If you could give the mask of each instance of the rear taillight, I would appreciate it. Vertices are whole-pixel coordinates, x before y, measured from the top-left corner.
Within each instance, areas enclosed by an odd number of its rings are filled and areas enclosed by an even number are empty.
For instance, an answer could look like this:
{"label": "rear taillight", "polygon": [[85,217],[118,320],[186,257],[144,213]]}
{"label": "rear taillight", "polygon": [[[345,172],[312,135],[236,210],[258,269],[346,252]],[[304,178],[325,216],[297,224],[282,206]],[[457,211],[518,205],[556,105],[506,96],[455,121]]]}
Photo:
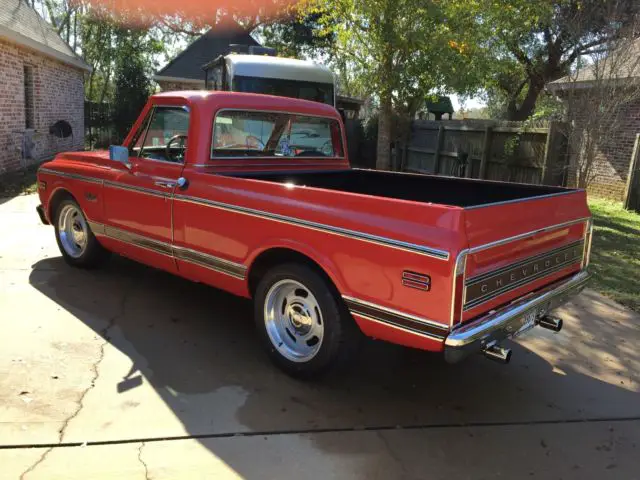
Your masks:
{"label": "rear taillight", "polygon": [[461,322],[463,310],[465,291],[465,278],[467,255],[467,250],[464,250],[458,254],[455,265],[452,290],[451,315],[450,324],[452,328],[457,324]]}
{"label": "rear taillight", "polygon": [[591,218],[585,223],[584,240],[584,245],[582,262],[581,267],[583,269],[589,265],[591,249],[591,245],[593,236],[593,219]]}

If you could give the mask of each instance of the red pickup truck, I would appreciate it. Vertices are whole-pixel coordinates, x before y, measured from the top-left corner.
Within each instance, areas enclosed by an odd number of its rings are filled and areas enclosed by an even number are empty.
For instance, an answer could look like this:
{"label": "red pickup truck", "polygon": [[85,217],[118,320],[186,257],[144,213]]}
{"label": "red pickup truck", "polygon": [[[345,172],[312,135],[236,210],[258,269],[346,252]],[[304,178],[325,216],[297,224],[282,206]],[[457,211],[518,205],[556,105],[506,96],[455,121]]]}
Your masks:
{"label": "red pickup truck", "polygon": [[67,262],[78,267],[95,267],[113,251],[146,264],[254,300],[256,326],[273,361],[289,374],[309,377],[320,373],[346,356],[362,331],[367,336],[411,347],[443,353],[448,362],[457,362],[475,351],[506,364],[512,353],[500,343],[537,325],[559,332],[562,322],[550,312],[585,287],[592,225],[584,190],[355,169],[350,168],[342,119],[334,107],[302,100],[243,93],[194,91],[164,93],[152,96],[123,144],[107,151],[63,153],[41,167],[38,174],[40,201],[38,212],[44,223],[53,225],[61,253]]}

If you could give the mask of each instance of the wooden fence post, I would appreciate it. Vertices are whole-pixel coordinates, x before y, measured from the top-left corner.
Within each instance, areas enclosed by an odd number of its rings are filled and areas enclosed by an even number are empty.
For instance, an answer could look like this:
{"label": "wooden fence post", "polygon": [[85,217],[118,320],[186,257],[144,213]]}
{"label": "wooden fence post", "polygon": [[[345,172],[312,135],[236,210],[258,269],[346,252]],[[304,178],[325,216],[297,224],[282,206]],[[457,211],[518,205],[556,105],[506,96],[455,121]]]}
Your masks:
{"label": "wooden fence post", "polygon": [[492,128],[489,124],[485,129],[483,144],[482,154],[478,178],[485,179],[491,150],[492,138]]}
{"label": "wooden fence post", "polygon": [[636,136],[628,174],[623,200],[624,209],[637,209],[640,204],[636,198],[640,195],[640,191],[633,191],[638,190],[636,178],[635,179],[638,163],[638,158],[640,154],[640,132]]}
{"label": "wooden fence post", "polygon": [[548,127],[541,174],[541,183],[545,185],[549,185],[553,183],[554,166],[557,164],[558,158],[558,140],[560,132],[559,123],[556,121],[550,121]]}
{"label": "wooden fence post", "polygon": [[436,175],[439,173],[440,155],[444,141],[445,131],[444,125],[441,124],[439,127],[436,144],[436,147],[434,155],[434,174]]}

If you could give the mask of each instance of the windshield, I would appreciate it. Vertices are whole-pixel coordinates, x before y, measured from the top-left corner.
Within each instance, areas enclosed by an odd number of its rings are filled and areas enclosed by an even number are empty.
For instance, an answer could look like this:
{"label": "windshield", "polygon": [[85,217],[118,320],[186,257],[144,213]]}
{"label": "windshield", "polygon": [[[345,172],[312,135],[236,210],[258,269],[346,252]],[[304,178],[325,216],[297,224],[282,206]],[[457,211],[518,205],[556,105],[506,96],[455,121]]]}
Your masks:
{"label": "windshield", "polygon": [[309,100],[327,104],[334,106],[334,89],[332,84],[280,79],[240,76],[234,76],[233,81],[233,91],[264,94]]}

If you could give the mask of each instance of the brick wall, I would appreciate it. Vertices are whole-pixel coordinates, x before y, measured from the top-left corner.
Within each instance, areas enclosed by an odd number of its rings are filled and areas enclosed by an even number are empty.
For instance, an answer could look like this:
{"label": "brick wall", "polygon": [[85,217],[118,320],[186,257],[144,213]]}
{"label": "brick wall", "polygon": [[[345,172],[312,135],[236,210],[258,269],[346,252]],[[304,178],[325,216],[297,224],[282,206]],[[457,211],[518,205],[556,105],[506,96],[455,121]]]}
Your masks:
{"label": "brick wall", "polygon": [[[53,157],[56,153],[69,150],[79,150],[84,148],[84,104],[83,71],[43,55],[37,52],[0,39],[0,77],[2,84],[0,91],[0,172],[18,169],[22,165],[38,162]],[[35,145],[32,150],[33,158],[23,160],[21,150],[25,129],[25,91],[24,66],[31,67],[33,94],[33,140]],[[59,139],[49,134],[49,127],[58,120],[67,120],[73,128],[73,138]]]}
{"label": "brick wall", "polygon": [[[594,177],[587,189],[588,193],[592,195],[619,201],[623,200],[636,134],[640,132],[640,99],[621,107],[619,117],[620,127],[608,138],[597,147],[597,156],[593,166]],[[570,161],[569,184],[574,186],[576,182],[576,171],[579,153],[579,145],[572,145],[573,154]],[[576,112],[576,107],[569,115],[576,120],[577,129],[583,115],[597,115],[598,113],[588,109],[581,115]],[[571,101],[567,108],[572,109]]]}

